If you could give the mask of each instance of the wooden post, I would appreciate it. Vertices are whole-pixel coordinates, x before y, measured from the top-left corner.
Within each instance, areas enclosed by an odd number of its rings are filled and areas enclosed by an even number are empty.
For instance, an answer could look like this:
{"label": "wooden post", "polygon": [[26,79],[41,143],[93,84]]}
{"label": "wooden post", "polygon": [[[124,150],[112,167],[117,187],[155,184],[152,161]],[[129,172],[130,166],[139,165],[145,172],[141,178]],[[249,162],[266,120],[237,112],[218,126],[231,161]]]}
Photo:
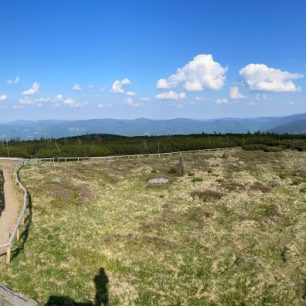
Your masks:
{"label": "wooden post", "polygon": [[17,241],[19,241],[20,237],[20,233],[19,228],[17,228],[16,235]]}
{"label": "wooden post", "polygon": [[7,248],[6,263],[6,264],[10,264],[11,256],[11,245]]}

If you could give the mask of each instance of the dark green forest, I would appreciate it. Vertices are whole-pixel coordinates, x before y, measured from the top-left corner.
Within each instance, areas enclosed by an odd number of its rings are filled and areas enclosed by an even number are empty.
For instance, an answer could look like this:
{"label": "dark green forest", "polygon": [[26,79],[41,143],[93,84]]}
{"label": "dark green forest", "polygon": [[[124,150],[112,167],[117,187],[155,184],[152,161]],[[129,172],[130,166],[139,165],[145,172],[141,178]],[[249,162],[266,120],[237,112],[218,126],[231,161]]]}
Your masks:
{"label": "dark green forest", "polygon": [[279,151],[286,149],[300,150],[301,151],[306,149],[306,135],[283,135],[256,133],[250,134],[203,134],[189,135],[155,136],[127,137],[112,135],[97,134],[57,139],[41,139],[25,141],[18,140],[0,141],[0,156],[5,157],[21,157],[26,158],[69,157],[104,156],[113,155],[140,154],[153,153],[162,153],[176,151],[184,151],[202,149],[234,147],[239,146],[247,150]]}

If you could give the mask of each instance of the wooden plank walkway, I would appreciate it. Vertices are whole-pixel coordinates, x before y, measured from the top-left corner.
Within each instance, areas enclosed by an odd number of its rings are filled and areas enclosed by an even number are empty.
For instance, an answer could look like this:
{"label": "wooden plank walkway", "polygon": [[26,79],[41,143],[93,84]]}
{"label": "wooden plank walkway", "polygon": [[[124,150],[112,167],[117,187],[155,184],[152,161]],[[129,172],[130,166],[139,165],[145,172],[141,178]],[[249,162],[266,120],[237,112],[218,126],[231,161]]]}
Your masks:
{"label": "wooden plank walkway", "polygon": [[[0,167],[3,171],[5,181],[4,186],[5,208],[0,217],[0,245],[6,243],[9,238],[9,234],[13,229],[15,225],[17,219],[18,213],[21,203],[17,195],[19,192],[17,188],[14,184],[14,172],[18,166],[20,162],[19,160],[6,160],[0,159]],[[4,250],[0,250],[0,253]]]}

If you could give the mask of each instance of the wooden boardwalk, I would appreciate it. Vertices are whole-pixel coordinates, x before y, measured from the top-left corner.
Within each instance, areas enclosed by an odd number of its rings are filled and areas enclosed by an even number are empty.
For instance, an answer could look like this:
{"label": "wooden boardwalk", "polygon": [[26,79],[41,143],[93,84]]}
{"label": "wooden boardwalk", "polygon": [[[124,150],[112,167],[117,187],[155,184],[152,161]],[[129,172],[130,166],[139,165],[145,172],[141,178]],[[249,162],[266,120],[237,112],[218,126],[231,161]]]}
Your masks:
{"label": "wooden boardwalk", "polygon": [[[20,162],[21,161],[15,160],[0,159],[0,167],[3,171],[5,181],[4,186],[5,208],[0,217],[0,245],[5,243],[9,240],[9,235],[13,229],[16,223],[17,218],[21,203],[20,199],[18,199],[18,193],[20,193],[18,189],[14,183],[14,173]],[[2,249],[0,253],[1,254]]]}

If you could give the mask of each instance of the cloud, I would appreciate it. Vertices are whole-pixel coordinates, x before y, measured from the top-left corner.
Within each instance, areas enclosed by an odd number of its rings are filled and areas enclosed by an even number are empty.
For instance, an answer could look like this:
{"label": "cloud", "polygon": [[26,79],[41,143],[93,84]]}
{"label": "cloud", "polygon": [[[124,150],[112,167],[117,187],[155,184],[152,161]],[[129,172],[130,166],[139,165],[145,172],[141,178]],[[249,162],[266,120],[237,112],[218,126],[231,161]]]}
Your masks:
{"label": "cloud", "polygon": [[279,92],[295,92],[300,91],[300,87],[298,87],[294,84],[293,80],[303,78],[303,74],[292,73],[278,69],[268,67],[264,64],[249,64],[240,70],[239,74],[246,85],[250,90],[256,91]]}
{"label": "cloud", "polygon": [[126,98],[124,103],[129,107],[132,108],[141,106],[142,105],[136,102],[134,102],[132,98]]}
{"label": "cloud", "polygon": [[177,93],[171,90],[170,91],[161,93],[156,95],[155,98],[159,100],[177,100],[186,98],[186,93],[184,92]]}
{"label": "cloud", "polygon": [[82,89],[80,85],[79,84],[75,84],[72,88],[72,90],[77,91],[82,91]]}
{"label": "cloud", "polygon": [[132,84],[131,83],[131,81],[127,78],[124,79],[120,81],[121,80],[118,80],[114,81],[113,86],[112,84],[111,92],[116,93],[124,93],[124,91],[123,87],[126,85]]}
{"label": "cloud", "polygon": [[171,86],[170,81],[168,81],[165,79],[159,79],[157,82],[156,87],[159,89],[168,89],[172,87],[175,87],[176,85],[175,86]]}
{"label": "cloud", "polygon": [[219,98],[216,100],[216,104],[224,104],[228,103],[228,100],[225,98]]}
{"label": "cloud", "polygon": [[33,105],[42,106],[43,104],[52,103],[53,106],[59,106],[64,105],[72,107],[76,107],[81,106],[81,104],[75,100],[69,97],[65,97],[61,94],[59,94],[53,97],[44,97],[36,98],[32,96],[25,96],[19,99],[18,104],[15,104],[23,107],[29,105]]}
{"label": "cloud", "polygon": [[64,99],[62,103],[65,105],[72,107],[76,107],[81,105],[75,100],[71,98],[67,98],[65,99]]}
{"label": "cloud", "polygon": [[7,83],[9,85],[18,84],[20,82],[20,78],[18,75],[16,78],[12,80],[8,80]]}
{"label": "cloud", "polygon": [[40,85],[39,83],[35,81],[32,85],[33,86],[29,89],[22,92],[22,95],[25,96],[31,96],[37,94],[39,91]]}
{"label": "cloud", "polygon": [[64,100],[64,96],[61,94],[56,95],[53,99],[53,102],[63,102]]}
{"label": "cloud", "polygon": [[46,103],[50,102],[53,99],[49,98],[42,98],[44,97],[38,98],[34,98],[31,96],[26,96],[21,98],[20,98],[18,102],[19,105],[36,105],[41,106]]}
{"label": "cloud", "polygon": [[239,100],[246,99],[247,97],[240,93],[240,91],[238,87],[237,86],[233,86],[230,90],[230,98],[233,100]]}
{"label": "cloud", "polygon": [[54,106],[58,106],[56,107],[63,105],[73,107],[78,107],[82,105],[77,101],[72,98],[68,97],[63,96],[65,95],[59,94],[57,95],[50,100],[54,103]]}
{"label": "cloud", "polygon": [[137,94],[135,92],[131,91],[127,91],[125,94],[128,96],[134,96]]}
{"label": "cloud", "polygon": [[8,99],[8,96],[3,94],[4,95],[0,95],[0,101],[4,101]]}
{"label": "cloud", "polygon": [[191,61],[182,68],[178,68],[175,74],[172,74],[169,78],[165,79],[160,79],[155,86],[159,89],[168,89],[175,88],[178,86],[182,86],[188,91],[201,91],[205,88],[216,90],[220,90],[224,86],[225,78],[225,74],[227,70],[227,67],[222,67],[218,62],[214,61],[213,56],[209,54],[200,54],[192,59]]}

